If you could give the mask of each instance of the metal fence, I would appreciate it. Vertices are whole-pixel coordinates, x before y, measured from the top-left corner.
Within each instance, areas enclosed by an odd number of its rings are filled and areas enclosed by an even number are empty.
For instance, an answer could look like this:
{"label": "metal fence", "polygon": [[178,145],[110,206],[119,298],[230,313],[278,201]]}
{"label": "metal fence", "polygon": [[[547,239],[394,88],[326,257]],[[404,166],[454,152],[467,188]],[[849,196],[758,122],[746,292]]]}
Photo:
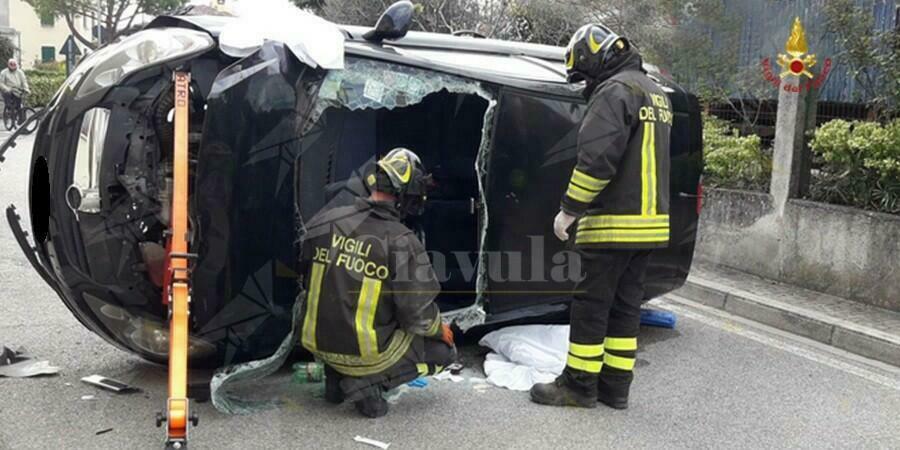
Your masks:
{"label": "metal fence", "polygon": [[[837,56],[843,51],[837,46],[835,37],[825,31],[826,18],[822,8],[829,0],[724,0],[726,11],[735,17],[743,18],[739,49],[739,67],[744,68],[758,68],[764,58],[775,58],[778,53],[785,53],[785,43],[789,35],[794,17],[799,17],[804,25],[810,53],[817,55],[819,62],[832,57],[834,65],[821,92],[820,99],[827,102],[864,103],[872,100],[865,95],[851,75],[847,64]],[[898,0],[856,0],[857,6],[871,12],[874,19],[874,29],[880,32],[896,28],[898,19]],[[772,90],[772,99],[777,95],[777,90]]]}

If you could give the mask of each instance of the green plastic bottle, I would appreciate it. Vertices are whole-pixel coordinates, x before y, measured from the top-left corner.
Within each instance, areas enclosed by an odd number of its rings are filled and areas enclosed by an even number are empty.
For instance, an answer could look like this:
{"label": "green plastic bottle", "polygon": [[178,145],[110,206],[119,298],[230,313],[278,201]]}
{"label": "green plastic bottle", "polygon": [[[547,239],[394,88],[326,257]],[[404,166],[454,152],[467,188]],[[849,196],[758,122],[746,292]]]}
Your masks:
{"label": "green plastic bottle", "polygon": [[319,362],[310,362],[306,363],[295,363],[292,367],[294,372],[292,378],[294,382],[298,384],[319,383],[323,381],[325,377],[323,364]]}

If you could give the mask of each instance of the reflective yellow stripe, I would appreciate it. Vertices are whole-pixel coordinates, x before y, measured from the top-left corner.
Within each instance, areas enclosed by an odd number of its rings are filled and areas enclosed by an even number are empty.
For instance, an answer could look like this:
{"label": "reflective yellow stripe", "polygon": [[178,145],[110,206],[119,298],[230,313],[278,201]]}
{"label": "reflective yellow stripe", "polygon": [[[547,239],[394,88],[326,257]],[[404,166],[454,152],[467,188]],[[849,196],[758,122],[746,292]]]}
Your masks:
{"label": "reflective yellow stripe", "polygon": [[428,369],[428,365],[424,363],[417,363],[416,365],[418,374],[421,376],[427,375],[429,370]]}
{"label": "reflective yellow stripe", "polygon": [[309,286],[306,301],[306,312],[303,325],[302,342],[303,346],[311,351],[316,351],[316,329],[317,323],[318,305],[321,287],[325,266],[320,263],[313,263],[312,266]]}
{"label": "reflective yellow stripe", "polygon": [[605,345],[606,349],[610,350],[625,351],[632,351],[637,350],[637,338],[635,337],[626,338],[620,337],[605,337]]}
{"label": "reflective yellow stripe", "polygon": [[593,228],[657,228],[669,226],[669,215],[644,216],[638,215],[597,215],[595,216],[586,216],[580,219],[578,225],[578,230]]}
{"label": "reflective yellow stripe", "polygon": [[356,332],[361,356],[364,360],[369,359],[378,355],[378,345],[377,336],[374,327],[374,323],[382,282],[379,280],[366,277],[363,281],[359,295],[355,321]]}
{"label": "reflective yellow stripe", "polygon": [[574,356],[570,354],[567,359],[567,364],[569,367],[591,373],[599,373],[601,370],[603,362],[599,361],[595,361],[585,360]]}
{"label": "reflective yellow stripe", "polygon": [[634,229],[632,230],[600,230],[578,231],[576,239],[576,244],[585,243],[642,243],[665,242],[669,240],[669,229]]}
{"label": "reflective yellow stripe", "polygon": [[591,203],[598,194],[598,193],[588,191],[574,184],[570,183],[566,195],[571,198],[577,201],[584,203]]}
{"label": "reflective yellow stripe", "polygon": [[431,326],[426,333],[427,336],[433,336],[437,334],[441,327],[442,323],[440,313],[438,310]]}
{"label": "reflective yellow stripe", "polygon": [[650,178],[648,199],[650,207],[646,213],[648,215],[655,215],[657,212],[657,173],[656,166],[655,123],[651,122],[650,125],[651,130],[650,135],[650,142],[648,155],[649,161],[648,165]]}
{"label": "reflective yellow stripe", "polygon": [[646,158],[649,141],[649,130],[650,132],[649,122],[643,122],[643,130],[641,156],[641,213],[644,214],[647,210],[647,204],[648,180],[647,176],[648,158]]}
{"label": "reflective yellow stripe", "polygon": [[574,343],[570,343],[569,348],[569,352],[574,356],[591,358],[592,357],[598,357],[602,355],[604,348],[603,344],[587,345]]}
{"label": "reflective yellow stripe", "polygon": [[604,354],[603,363],[610,367],[622,370],[633,370],[635,363],[635,359],[633,358],[620,357],[609,353]]}
{"label": "reflective yellow stripe", "polygon": [[656,179],[655,122],[643,122],[644,131],[642,145],[641,171],[642,175],[642,205],[641,210],[644,215],[655,215],[657,210],[656,201]]}
{"label": "reflective yellow stripe", "polygon": [[360,356],[323,352],[316,352],[316,356],[323,360],[341,374],[360,377],[380,373],[397,363],[408,351],[415,336],[398,329],[394,333],[385,351],[370,360],[363,360]]}
{"label": "reflective yellow stripe", "polygon": [[570,181],[586,189],[594,191],[600,191],[610,182],[607,180],[602,180],[591,176],[585,173],[580,171],[576,168],[574,170]]}

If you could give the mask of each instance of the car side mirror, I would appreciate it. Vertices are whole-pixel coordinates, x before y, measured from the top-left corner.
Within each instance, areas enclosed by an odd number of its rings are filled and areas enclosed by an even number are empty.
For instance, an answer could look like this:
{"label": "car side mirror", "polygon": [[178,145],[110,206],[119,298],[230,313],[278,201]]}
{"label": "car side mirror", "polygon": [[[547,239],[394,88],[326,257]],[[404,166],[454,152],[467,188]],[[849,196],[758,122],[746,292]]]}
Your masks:
{"label": "car side mirror", "polygon": [[396,2],[386,9],[377,22],[375,28],[364,34],[363,38],[368,41],[375,42],[380,42],[386,39],[399,39],[405,36],[411,27],[415,11],[415,7],[411,1],[404,0]]}

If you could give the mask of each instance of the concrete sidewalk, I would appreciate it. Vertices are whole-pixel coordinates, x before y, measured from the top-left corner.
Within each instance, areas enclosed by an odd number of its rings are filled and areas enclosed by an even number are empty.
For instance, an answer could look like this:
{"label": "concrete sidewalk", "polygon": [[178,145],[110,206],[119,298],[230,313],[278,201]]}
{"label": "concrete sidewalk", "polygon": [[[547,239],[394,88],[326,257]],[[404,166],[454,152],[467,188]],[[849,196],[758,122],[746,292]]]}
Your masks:
{"label": "concrete sidewalk", "polygon": [[900,313],[891,311],[765,279],[716,265],[695,261],[686,285],[674,294],[786,331],[863,356],[900,367]]}

